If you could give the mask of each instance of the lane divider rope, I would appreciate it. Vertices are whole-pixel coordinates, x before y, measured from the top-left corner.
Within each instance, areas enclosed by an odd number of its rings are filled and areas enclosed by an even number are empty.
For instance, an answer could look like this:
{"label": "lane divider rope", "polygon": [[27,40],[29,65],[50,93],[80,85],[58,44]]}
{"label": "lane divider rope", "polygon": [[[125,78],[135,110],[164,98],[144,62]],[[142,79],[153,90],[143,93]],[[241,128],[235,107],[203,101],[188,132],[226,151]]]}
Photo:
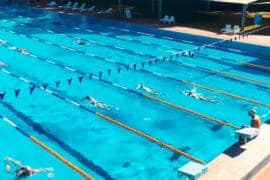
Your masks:
{"label": "lane divider rope", "polygon": [[[188,154],[166,143],[138,130],[129,126],[119,122],[120,121],[115,120],[108,116],[101,113],[95,111],[81,104],[75,100],[65,97],[54,91],[49,89],[48,86],[45,90],[43,87],[36,84],[28,80],[30,82],[27,84],[31,84],[34,85],[39,89],[46,92],[47,93],[56,97],[59,99],[64,101],[81,109],[91,113],[103,119],[127,130],[138,135],[150,141],[163,147],[180,155],[184,156],[189,159],[196,162],[203,164],[204,163],[203,161]],[[20,76],[16,75],[13,73],[6,70],[4,72],[1,68],[0,70],[3,72],[18,79],[22,81],[19,77]]]}
{"label": "lane divider rope", "polygon": [[[189,43],[194,44],[194,42],[183,40],[178,38],[166,37],[159,35],[155,34],[151,34],[142,32],[136,31],[130,29],[118,28],[110,26],[108,27],[112,29],[117,29],[122,30],[126,32],[133,32],[137,34],[142,35],[153,37],[161,38],[169,40],[173,40],[179,42]],[[201,46],[201,47],[205,47],[207,46],[210,48],[214,47],[214,45],[218,45],[221,43],[229,42],[234,39],[235,40],[238,38],[236,37],[226,40],[222,40],[217,42],[211,43],[210,44]],[[265,26],[247,33],[239,35],[239,40],[240,38],[240,37],[244,37],[249,35],[255,32],[259,32],[260,30],[264,30],[270,27],[270,25],[266,26]],[[75,27],[73,28],[76,30],[84,30],[83,28]],[[230,52],[236,52],[231,50],[233,49],[228,48],[225,49]],[[238,50],[237,49],[237,53],[244,53],[244,50],[243,52]],[[100,27],[103,25],[99,25],[93,24],[95,26]],[[22,16],[21,17],[32,19],[33,18]],[[93,32],[93,31],[88,29],[89,32]],[[107,33],[99,33],[103,35]],[[150,45],[152,44],[147,42],[146,44],[150,44]],[[61,23],[63,25],[68,27],[68,26]],[[22,22],[18,21],[16,21],[20,23]],[[130,38],[125,38],[126,40]],[[36,18],[39,19],[43,19],[41,18]],[[116,38],[117,38],[117,36],[113,37]],[[175,49],[178,51],[180,50]],[[144,42],[143,44],[145,44]]]}
{"label": "lane divider rope", "polygon": [[232,65],[238,65],[238,64],[246,66],[252,69],[255,68],[255,69],[264,70],[270,70],[270,67],[269,66],[265,66],[253,63],[249,63],[244,61],[234,61],[230,59],[226,58],[220,58],[212,56],[207,55],[209,54],[204,54],[200,53],[196,55],[198,55],[198,56],[212,60],[219,62],[220,62]]}
{"label": "lane divider rope", "polygon": [[203,89],[214,92],[219,94],[223,94],[223,95],[231,97],[235,99],[237,99],[248,102],[259,105],[270,108],[270,104],[264,103],[258,101],[243,97],[229,93],[228,93],[224,91],[219,90],[212,88],[199,84],[187,81],[183,81],[183,83],[191,86],[198,87],[202,89]]}
{"label": "lane divider rope", "polygon": [[224,77],[231,78],[245,82],[251,83],[257,85],[269,88],[270,82],[269,82],[258,80],[251,78],[245,77],[243,76],[230,73],[227,73],[223,71],[219,71],[212,69],[199,66],[194,65],[190,65],[177,61],[171,61],[169,62],[177,65],[182,66],[183,66],[195,69],[209,73],[214,74],[216,74]]}
{"label": "lane divider rope", "polygon": [[152,74],[168,80],[176,81],[176,82],[188,85],[194,87],[194,86],[199,88],[214,92],[219,94],[223,94],[223,95],[237,99],[248,102],[259,105],[266,107],[270,107],[270,104],[265,103],[257,101],[247,98],[236,95],[223,91],[206,86],[192,82],[184,80],[177,79],[172,77],[166,76],[159,73],[152,72],[147,70],[143,70],[143,72],[150,74]]}
{"label": "lane divider rope", "polygon": [[112,123],[117,125],[134,133],[143,137],[156,144],[158,144],[163,147],[167,149],[168,149],[173,152],[181,155],[184,156],[189,159],[195,162],[202,164],[204,163],[203,161],[193,156],[178,149],[170,145],[166,144],[159,140],[153,137],[139,131],[135,129],[131,128],[128,126],[118,121],[111,118],[100,113],[96,112],[96,115],[111,122]]}
{"label": "lane divider rope", "polygon": [[[155,100],[157,102],[164,102],[161,104],[164,104],[168,106],[177,110],[179,110],[183,109],[183,108],[179,106],[169,102],[159,99],[159,101],[157,101]],[[72,68],[72,70],[69,69],[71,68],[66,68],[67,66],[61,64],[55,63],[54,64],[62,68],[64,68],[70,71],[76,72],[81,74],[84,75],[86,74],[84,73]],[[138,94],[151,100],[154,100],[153,98],[148,98],[150,97],[143,94],[137,92],[133,90],[128,90],[128,91],[133,93]],[[121,89],[121,84],[120,86],[118,85],[114,85],[113,83],[105,81],[104,79],[103,82],[104,82],[118,88],[120,87]],[[221,121],[214,121],[216,122],[220,122],[218,123],[225,125],[229,123],[222,123],[223,121],[219,120]],[[210,116],[210,118],[207,119],[213,121],[213,120]],[[197,113],[191,113],[194,115],[199,114]],[[191,112],[191,110],[187,111],[183,111],[186,112]],[[94,78],[98,80],[100,78]],[[230,126],[228,127],[232,127],[234,126]],[[203,116],[206,117],[208,116]],[[208,118],[203,118],[206,119]],[[87,77],[89,77],[88,75]],[[127,89],[126,87],[125,89]],[[234,127],[236,127],[235,125]]]}
{"label": "lane divider rope", "polygon": [[240,64],[250,67],[254,67],[266,70],[269,70],[270,72],[270,66],[266,66],[260,65],[253,63],[249,63],[241,61],[240,60]]}
{"label": "lane divider rope", "polygon": [[144,96],[155,101],[168,106],[173,107],[176,109],[183,111],[187,113],[192,114],[196,116],[200,117],[204,119],[212,121],[222,125],[227,126],[234,129],[239,129],[241,128],[230,123],[220,120],[216,118],[214,118],[210,116],[202,114],[198,112],[193,111],[189,109],[176,105],[166,101],[164,101],[158,98],[144,94]]}
{"label": "lane divider rope", "polygon": [[[18,31],[16,32],[23,36],[34,40],[36,40],[46,44],[55,46],[59,48],[62,48],[69,51],[72,51],[83,54],[84,55],[94,57],[99,59],[104,60],[108,62],[109,61],[117,64],[118,65],[124,65],[116,62],[117,61],[101,58],[96,55],[94,55],[72,48],[61,45],[56,44],[39,38],[36,38],[30,35],[24,34],[21,32]],[[211,57],[207,55],[204,55],[199,53],[198,55],[204,57],[211,59],[213,59],[217,61],[223,61],[220,59]],[[2,26],[0,26],[0,27],[4,28],[1,30],[5,30],[13,33],[17,31],[11,31],[6,28]],[[261,69],[262,66],[255,64],[253,64],[253,67],[255,67],[259,69]],[[158,58],[156,57],[151,55],[145,54],[143,55],[148,56],[152,58],[153,59]],[[72,35],[66,35],[69,37],[74,38],[78,40],[80,38],[72,37]],[[15,22],[17,22],[22,25],[27,25],[25,24],[15,20]],[[41,30],[45,30],[37,26],[36,28]],[[54,33],[54,32],[50,30],[46,30],[49,31],[50,33]],[[110,45],[103,45],[107,47],[112,46]],[[134,51],[135,53],[140,54],[142,53],[138,53]],[[64,35],[66,34],[60,33]],[[124,48],[120,48],[118,49],[122,49]],[[103,32],[102,35],[104,34]],[[127,51],[129,51],[128,49]],[[183,49],[182,51],[184,51]],[[251,65],[250,66],[251,68]]]}
{"label": "lane divider rope", "polygon": [[212,70],[213,73],[218,74],[224,76],[231,77],[235,79],[239,79],[245,81],[251,82],[257,84],[269,87],[270,86],[270,82],[266,82],[264,81],[258,80],[251,78],[246,77],[234,74],[229,73],[222,71],[220,71]]}
{"label": "lane divider rope", "polygon": [[[137,92],[132,90],[127,90],[130,92],[132,92],[143,96],[144,97],[145,97],[151,100],[155,100],[156,102],[163,102],[161,103],[164,104],[175,109],[179,110],[183,110],[183,108],[179,106],[163,100],[159,99],[158,100],[158,101],[156,99],[152,98],[151,98],[148,96]],[[62,68],[64,68],[71,71],[79,73],[83,75],[87,75],[86,74],[75,69],[70,70],[70,68],[66,68],[66,66],[61,64],[53,63],[56,65]],[[102,81],[113,86],[118,87],[116,88],[121,88],[121,87],[121,85],[114,85],[113,83],[105,81],[105,80]],[[219,123],[227,126],[228,123],[224,123],[224,121],[218,120],[220,121],[215,121],[214,119],[214,122],[218,122]],[[184,110],[184,112],[191,112],[191,110]],[[205,118],[207,119],[213,121],[213,117],[212,119],[211,117],[209,118]],[[234,127],[235,129],[236,126],[232,125],[228,127]],[[197,113],[191,113],[194,115],[199,114]],[[208,117],[209,116],[202,116],[204,117]],[[128,89],[126,88],[122,88],[123,89]],[[94,78],[97,79],[98,81],[98,78]],[[88,75],[87,77],[89,77]],[[201,115],[200,117],[202,117]],[[236,128],[237,129],[239,127]]]}
{"label": "lane divider rope", "polygon": [[[75,72],[85,76],[87,76],[87,78],[89,78],[89,74],[82,72],[78,70],[59,63],[53,62],[55,61],[47,60],[42,58],[38,58],[38,57],[34,55],[34,57],[35,57],[44,62],[45,62],[56,65],[61,68],[63,68],[67,70]],[[94,76],[94,77],[96,80],[100,80],[105,83],[109,84],[118,88],[122,88],[123,89],[126,90],[131,91],[129,92],[134,93],[139,94],[137,93],[132,90],[130,90],[125,87],[123,88],[121,87],[123,86],[113,83],[111,83],[111,82],[100,79]],[[249,101],[247,102],[252,102],[254,103],[255,101],[250,100],[243,98],[240,99],[244,100],[244,99]],[[263,104],[263,103],[256,102],[255,104]],[[159,75],[155,73],[151,73],[154,74],[156,76],[157,76]],[[234,97],[238,97],[236,96],[234,95]],[[267,105],[263,105],[267,107]],[[230,96],[233,97],[233,95]],[[223,94],[225,95],[224,92]],[[4,45],[3,43],[2,45]],[[208,89],[209,91],[209,88]]]}
{"label": "lane divider rope", "polygon": [[[124,49],[124,48],[115,45],[111,45],[96,41],[88,39],[86,39],[87,41],[93,44],[104,47],[104,48],[108,48],[123,52],[127,53],[127,54],[139,56],[144,58],[146,57],[150,58],[154,58],[154,56],[137,52],[133,50]],[[34,40],[42,41],[43,42],[52,45],[56,45],[52,42],[50,42],[44,39],[32,36],[33,35],[26,34],[22,32],[17,30],[13,30],[13,32],[19,33],[24,37],[30,37]],[[78,38],[72,35],[54,31],[50,30],[49,31],[47,30],[48,33],[55,34],[59,34],[68,38],[70,38],[74,40],[83,40],[80,38]],[[32,24],[31,27],[37,29],[41,31],[45,31],[47,29],[40,28],[39,26],[35,25]],[[76,51],[76,49],[70,47],[64,46],[59,46],[72,51]],[[14,20],[16,22],[21,25],[23,24],[25,26],[29,26],[30,29],[30,25]],[[2,28],[9,29],[3,26],[0,26]]]}
{"label": "lane divider rope", "polygon": [[[30,35],[27,35],[27,38],[43,43],[54,46],[58,48],[64,49],[68,51],[73,51],[80,54],[93,58],[107,62],[113,63],[117,65],[118,66],[122,66],[126,67],[127,65],[123,63],[118,62],[104,57],[101,57],[97,55],[86,52],[79,50],[78,50],[61,45],[56,44],[54,43],[50,43],[47,41],[45,41],[41,39],[35,39],[37,40],[33,39]],[[12,31],[5,28],[2,28],[0,25],[0,30],[2,30],[8,32],[14,32],[16,31]],[[18,32],[18,35],[20,35],[20,32]],[[6,44],[11,44],[7,42],[6,42]],[[1,45],[2,45],[4,44],[0,44]]]}

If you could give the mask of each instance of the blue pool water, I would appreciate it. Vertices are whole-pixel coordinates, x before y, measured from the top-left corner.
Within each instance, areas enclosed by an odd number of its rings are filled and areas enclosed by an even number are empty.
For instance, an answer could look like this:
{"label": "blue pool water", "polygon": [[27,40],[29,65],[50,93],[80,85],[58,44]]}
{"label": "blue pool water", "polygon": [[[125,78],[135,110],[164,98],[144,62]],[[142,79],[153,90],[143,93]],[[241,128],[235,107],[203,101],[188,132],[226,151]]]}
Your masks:
{"label": "blue pool water", "polygon": [[[218,40],[158,30],[157,29],[76,15],[60,14],[53,11],[14,6],[2,5],[0,13],[0,39],[6,42],[0,45],[0,60],[6,63],[9,67],[1,67],[0,76],[0,91],[5,91],[6,95],[0,105],[0,115],[8,118],[29,134],[36,137],[95,178],[96,179],[160,179],[178,179],[177,169],[189,160],[134,133],[101,118],[90,112],[98,112],[105,115],[187,153],[207,163],[211,161],[226,149],[236,142],[233,128],[208,120],[214,118],[238,127],[249,122],[247,111],[256,106],[263,121],[269,120],[270,115],[269,106],[270,81],[269,70],[240,65],[244,62],[270,67],[268,47],[250,46],[234,42],[213,48],[204,48],[195,58],[173,57],[171,61],[148,63],[156,58],[168,57],[172,54],[187,49],[192,49]],[[10,156],[34,167],[51,167],[55,169],[54,179],[82,179],[84,178],[48,153],[3,121],[0,121],[1,135],[1,157]],[[79,100],[90,94],[96,99],[116,108],[110,111],[99,109]],[[144,84],[159,92],[155,97],[161,101],[171,103],[169,106],[155,101],[144,96],[145,92],[136,89],[137,84]],[[185,96],[182,92],[196,87],[198,92],[216,101],[212,103],[198,100]],[[48,83],[48,90],[36,88],[30,96],[29,89],[29,81],[37,86]],[[0,179],[13,179],[13,175],[0,170]],[[32,55],[25,55],[13,50],[14,47],[27,49]],[[79,45],[73,42],[79,39],[87,39],[87,45]],[[46,174],[37,174],[33,179],[47,179]],[[20,90],[18,97],[13,94],[16,89]],[[79,74],[83,75],[82,83],[78,81]],[[60,81],[59,87],[55,86],[55,81]],[[72,78],[71,84],[68,84],[67,78]],[[126,65],[130,65],[127,71]],[[79,102],[81,106],[75,104]]]}

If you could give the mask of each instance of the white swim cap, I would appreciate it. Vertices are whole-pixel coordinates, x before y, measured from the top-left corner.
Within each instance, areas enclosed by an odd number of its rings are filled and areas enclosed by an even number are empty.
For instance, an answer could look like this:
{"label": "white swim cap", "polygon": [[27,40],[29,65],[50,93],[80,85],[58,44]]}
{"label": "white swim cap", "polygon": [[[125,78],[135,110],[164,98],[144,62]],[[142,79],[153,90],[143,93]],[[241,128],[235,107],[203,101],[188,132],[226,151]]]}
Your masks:
{"label": "white swim cap", "polygon": [[248,111],[249,116],[254,116],[256,113],[256,111],[253,107],[253,109]]}
{"label": "white swim cap", "polygon": [[32,168],[29,166],[25,166],[26,169],[30,171]]}

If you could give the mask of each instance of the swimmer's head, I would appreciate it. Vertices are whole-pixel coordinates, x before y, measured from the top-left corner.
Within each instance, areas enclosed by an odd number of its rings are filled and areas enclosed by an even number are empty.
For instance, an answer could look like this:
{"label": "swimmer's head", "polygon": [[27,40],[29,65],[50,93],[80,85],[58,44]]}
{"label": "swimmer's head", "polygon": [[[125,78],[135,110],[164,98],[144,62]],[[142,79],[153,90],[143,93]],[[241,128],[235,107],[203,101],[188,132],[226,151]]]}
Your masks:
{"label": "swimmer's head", "polygon": [[256,115],[256,109],[252,108],[254,109],[252,109],[248,111],[248,115],[252,117]]}
{"label": "swimmer's head", "polygon": [[196,93],[196,88],[194,88],[189,91],[192,93]]}
{"label": "swimmer's head", "polygon": [[183,91],[184,94],[187,94],[191,91],[188,90]]}
{"label": "swimmer's head", "polygon": [[137,89],[143,88],[143,84],[138,84],[136,88]]}
{"label": "swimmer's head", "polygon": [[29,171],[31,171],[33,169],[29,166],[25,166],[25,169]]}
{"label": "swimmer's head", "polygon": [[184,94],[189,96],[192,95],[192,91],[188,90],[186,90],[185,89]]}

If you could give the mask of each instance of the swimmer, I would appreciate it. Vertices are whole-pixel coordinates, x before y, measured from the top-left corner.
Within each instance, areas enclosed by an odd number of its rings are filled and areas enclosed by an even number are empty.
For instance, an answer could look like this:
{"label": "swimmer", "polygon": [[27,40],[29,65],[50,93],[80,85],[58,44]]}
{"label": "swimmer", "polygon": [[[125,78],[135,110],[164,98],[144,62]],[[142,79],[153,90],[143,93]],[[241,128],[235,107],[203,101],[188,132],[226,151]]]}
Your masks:
{"label": "swimmer", "polygon": [[86,45],[87,43],[85,40],[79,39],[74,42],[77,44],[82,45]]}
{"label": "swimmer", "polygon": [[211,99],[207,98],[200,94],[196,92],[196,89],[191,89],[193,90],[187,90],[183,92],[185,95],[192,97],[196,99],[200,99],[199,100],[210,102],[213,103],[217,102],[213,99]]}
{"label": "swimmer", "polygon": [[[113,107],[111,107],[104,103],[98,101],[92,97],[90,96],[85,96],[85,97],[81,99],[81,101],[88,100],[91,105],[98,107],[102,109],[110,110],[114,108]],[[119,108],[117,107],[115,107],[116,110],[119,110]]]}
{"label": "swimmer", "polygon": [[8,65],[1,61],[0,62],[0,67],[8,67]]}
{"label": "swimmer", "polygon": [[183,56],[192,57],[192,59],[195,55],[194,52],[187,50],[185,50],[182,54]]}
{"label": "swimmer", "polygon": [[28,55],[30,54],[26,49],[22,48],[12,47],[11,49],[19,52],[23,54]]}
{"label": "swimmer", "polygon": [[148,87],[147,87],[142,84],[138,84],[136,88],[136,89],[140,89],[146,91],[146,92],[151,94],[154,95],[158,95],[159,93],[153,90]]}
{"label": "swimmer", "polygon": [[53,168],[40,168],[34,169],[29,166],[26,166],[21,163],[21,162],[16,160],[9,157],[5,157],[4,160],[5,160],[7,164],[6,165],[6,171],[8,172],[12,172],[12,170],[10,164],[12,164],[16,166],[18,168],[13,172],[15,173],[17,178],[23,178],[31,176],[38,173],[43,172],[48,173],[49,178],[50,177],[53,176]]}

